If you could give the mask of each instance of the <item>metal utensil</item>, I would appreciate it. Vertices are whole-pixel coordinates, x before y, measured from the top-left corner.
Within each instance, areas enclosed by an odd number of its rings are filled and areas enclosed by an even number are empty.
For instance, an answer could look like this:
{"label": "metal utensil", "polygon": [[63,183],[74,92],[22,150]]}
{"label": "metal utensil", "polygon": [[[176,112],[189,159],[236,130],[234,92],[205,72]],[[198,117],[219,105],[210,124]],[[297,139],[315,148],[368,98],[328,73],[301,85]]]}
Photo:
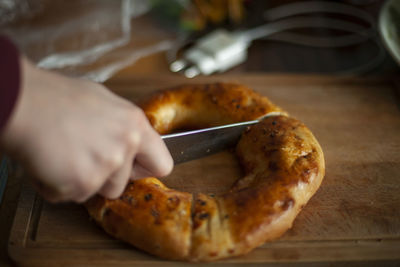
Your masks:
{"label": "metal utensil", "polygon": [[214,127],[165,135],[161,136],[169,150],[174,160],[174,163],[177,164],[209,155],[230,147],[236,144],[244,130],[249,126],[258,123],[260,120],[253,120]]}

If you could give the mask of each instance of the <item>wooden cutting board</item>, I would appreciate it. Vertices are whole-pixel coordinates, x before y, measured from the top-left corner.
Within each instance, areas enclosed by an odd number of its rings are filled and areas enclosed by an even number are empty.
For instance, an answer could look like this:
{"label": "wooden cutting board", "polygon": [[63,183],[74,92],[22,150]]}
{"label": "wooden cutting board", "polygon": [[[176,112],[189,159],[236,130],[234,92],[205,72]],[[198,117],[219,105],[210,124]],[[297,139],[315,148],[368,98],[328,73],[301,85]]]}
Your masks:
{"label": "wooden cutting board", "polygon": [[[326,175],[321,187],[297,218],[292,229],[278,240],[264,245],[245,256],[225,260],[218,263],[298,263],[385,260],[400,260],[400,104],[399,92],[389,80],[372,78],[366,79],[311,76],[255,75],[240,76],[219,76],[189,80],[175,76],[153,77],[131,77],[108,84],[111,89],[134,102],[154,90],[188,82],[232,81],[246,84],[263,94],[308,125],[320,142],[326,157]],[[24,185],[10,236],[9,255],[20,265],[97,265],[167,265],[176,263],[164,261],[140,251],[108,236],[89,218],[84,207],[74,204],[51,205],[42,200],[28,185]],[[223,192],[240,176],[240,169],[233,154],[227,151],[202,159],[178,165],[170,176],[164,179],[167,186],[191,192]]]}

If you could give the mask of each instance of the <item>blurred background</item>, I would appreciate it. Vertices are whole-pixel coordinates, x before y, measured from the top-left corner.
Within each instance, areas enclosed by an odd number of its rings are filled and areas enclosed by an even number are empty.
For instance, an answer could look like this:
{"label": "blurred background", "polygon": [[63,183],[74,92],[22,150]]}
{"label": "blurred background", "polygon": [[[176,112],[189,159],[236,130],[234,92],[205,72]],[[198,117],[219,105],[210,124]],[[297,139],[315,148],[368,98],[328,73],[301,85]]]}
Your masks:
{"label": "blurred background", "polygon": [[[249,45],[246,59],[228,70],[230,72],[281,72],[364,75],[369,74],[386,75],[397,74],[399,70],[395,54],[385,42],[380,27],[385,22],[385,28],[394,27],[393,33],[387,33],[394,44],[399,43],[396,35],[400,21],[399,1],[363,0],[323,1],[253,0],[117,0],[113,1],[103,0],[0,0],[0,32],[5,33],[13,39],[24,53],[41,67],[51,69],[74,76],[83,77],[102,82],[119,73],[140,73],[153,71],[169,73],[171,63],[185,55],[185,51],[209,33],[217,29],[224,29],[231,33],[246,35],[250,32],[259,31]],[[385,8],[386,12],[381,11],[393,1],[392,7]]]}

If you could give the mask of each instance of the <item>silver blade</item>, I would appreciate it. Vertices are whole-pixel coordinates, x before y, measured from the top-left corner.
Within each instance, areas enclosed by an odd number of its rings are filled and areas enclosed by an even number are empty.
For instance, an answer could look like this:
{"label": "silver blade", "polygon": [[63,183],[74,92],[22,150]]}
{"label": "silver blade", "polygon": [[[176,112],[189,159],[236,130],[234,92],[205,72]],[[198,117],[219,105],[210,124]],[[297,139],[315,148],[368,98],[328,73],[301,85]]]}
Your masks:
{"label": "silver blade", "polygon": [[169,150],[176,164],[203,157],[220,151],[228,148],[236,144],[244,130],[249,126],[258,123],[259,119],[250,121],[243,122],[220,126],[184,132],[165,135],[161,136]]}

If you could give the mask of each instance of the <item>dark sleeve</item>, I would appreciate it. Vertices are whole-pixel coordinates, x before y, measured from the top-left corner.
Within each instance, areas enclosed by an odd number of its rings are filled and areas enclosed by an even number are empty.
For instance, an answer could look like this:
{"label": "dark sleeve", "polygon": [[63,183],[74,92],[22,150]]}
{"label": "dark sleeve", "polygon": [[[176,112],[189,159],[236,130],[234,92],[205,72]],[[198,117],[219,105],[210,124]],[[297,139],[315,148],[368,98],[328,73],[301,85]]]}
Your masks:
{"label": "dark sleeve", "polygon": [[13,109],[16,104],[20,88],[20,74],[19,57],[19,53],[16,47],[9,39],[4,36],[0,36],[0,133],[4,128],[6,124],[12,113]]}

